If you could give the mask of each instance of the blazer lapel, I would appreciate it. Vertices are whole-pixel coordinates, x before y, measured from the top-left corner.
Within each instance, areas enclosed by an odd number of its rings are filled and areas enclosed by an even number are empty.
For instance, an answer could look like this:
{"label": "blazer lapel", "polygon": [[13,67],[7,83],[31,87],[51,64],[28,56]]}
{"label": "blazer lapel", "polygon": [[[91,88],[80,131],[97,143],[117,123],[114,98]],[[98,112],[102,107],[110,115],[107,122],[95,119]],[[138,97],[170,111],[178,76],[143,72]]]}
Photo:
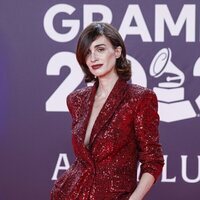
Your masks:
{"label": "blazer lapel", "polygon": [[92,166],[94,165],[93,162],[93,160],[91,154],[89,150],[85,145],[84,142],[86,131],[92,109],[93,104],[96,91],[97,87],[97,83],[94,84],[94,85],[86,90],[86,92],[83,97],[81,106],[80,113],[77,125],[77,127],[75,127],[74,134],[74,139],[73,143],[76,144],[72,146],[74,146],[74,151],[76,152],[77,150],[77,155],[81,156],[81,159],[87,162]]}
{"label": "blazer lapel", "polygon": [[80,137],[82,145],[85,147],[84,142],[85,137],[86,133],[87,126],[88,126],[89,119],[91,114],[93,105],[96,92],[98,85],[97,81],[91,88],[85,96],[85,99],[84,99],[82,107],[80,111],[81,115],[79,119],[80,134]]}
{"label": "blazer lapel", "polygon": [[[124,96],[126,92],[126,89],[128,85],[126,81],[122,80],[119,78],[115,84],[107,99],[102,108],[98,116],[97,117],[92,129],[92,132],[90,138],[90,143],[89,141],[90,146],[92,145],[94,141],[98,134],[105,125],[106,123],[112,116],[123,99]],[[90,112],[91,114],[93,102],[90,109]],[[87,121],[87,125],[88,123],[88,122],[89,118]],[[94,97],[92,97],[93,99],[94,102]],[[95,96],[95,93],[94,94]]]}

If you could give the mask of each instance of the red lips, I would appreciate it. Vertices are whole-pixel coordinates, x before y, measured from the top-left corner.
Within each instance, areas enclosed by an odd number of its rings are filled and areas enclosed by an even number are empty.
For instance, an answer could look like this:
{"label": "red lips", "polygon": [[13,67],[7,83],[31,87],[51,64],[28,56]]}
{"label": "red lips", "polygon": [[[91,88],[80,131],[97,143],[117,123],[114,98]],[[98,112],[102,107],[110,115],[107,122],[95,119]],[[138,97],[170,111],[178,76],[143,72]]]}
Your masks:
{"label": "red lips", "polygon": [[98,64],[90,66],[93,67],[91,68],[95,70],[100,68],[103,64]]}

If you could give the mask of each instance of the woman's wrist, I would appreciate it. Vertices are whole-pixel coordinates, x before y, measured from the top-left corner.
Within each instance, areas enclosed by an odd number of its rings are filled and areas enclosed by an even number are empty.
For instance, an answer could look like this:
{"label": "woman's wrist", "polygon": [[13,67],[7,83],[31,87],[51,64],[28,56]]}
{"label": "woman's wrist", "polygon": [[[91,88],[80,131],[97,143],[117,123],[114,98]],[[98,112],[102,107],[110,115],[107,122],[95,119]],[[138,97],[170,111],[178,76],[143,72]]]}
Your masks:
{"label": "woman's wrist", "polygon": [[130,196],[129,200],[142,200],[143,198],[138,195],[135,193],[134,193]]}
{"label": "woman's wrist", "polygon": [[148,173],[144,173],[141,178],[138,185],[135,190],[130,197],[129,200],[142,200],[146,194],[152,186],[155,180],[153,176],[152,175]]}

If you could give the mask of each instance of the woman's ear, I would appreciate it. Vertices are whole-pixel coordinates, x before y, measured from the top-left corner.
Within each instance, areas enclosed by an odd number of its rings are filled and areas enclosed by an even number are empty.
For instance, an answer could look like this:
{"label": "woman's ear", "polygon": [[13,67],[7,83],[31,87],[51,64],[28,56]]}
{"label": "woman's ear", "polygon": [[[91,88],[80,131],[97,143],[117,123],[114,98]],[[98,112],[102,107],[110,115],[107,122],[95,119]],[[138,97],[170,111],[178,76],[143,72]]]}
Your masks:
{"label": "woman's ear", "polygon": [[122,50],[121,46],[119,46],[115,48],[115,55],[116,59],[120,57],[121,55]]}

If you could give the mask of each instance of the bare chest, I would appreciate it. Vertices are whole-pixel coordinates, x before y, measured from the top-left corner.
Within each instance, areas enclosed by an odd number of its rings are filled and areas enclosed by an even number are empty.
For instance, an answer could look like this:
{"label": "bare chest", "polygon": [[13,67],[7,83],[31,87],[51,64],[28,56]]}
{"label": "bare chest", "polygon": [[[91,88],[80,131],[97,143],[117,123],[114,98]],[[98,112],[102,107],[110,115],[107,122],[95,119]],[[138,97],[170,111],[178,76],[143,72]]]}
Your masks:
{"label": "bare chest", "polygon": [[85,145],[87,146],[89,143],[92,130],[96,120],[106,100],[106,98],[102,99],[95,99],[92,110],[89,120],[88,125],[86,131],[84,142]]}

